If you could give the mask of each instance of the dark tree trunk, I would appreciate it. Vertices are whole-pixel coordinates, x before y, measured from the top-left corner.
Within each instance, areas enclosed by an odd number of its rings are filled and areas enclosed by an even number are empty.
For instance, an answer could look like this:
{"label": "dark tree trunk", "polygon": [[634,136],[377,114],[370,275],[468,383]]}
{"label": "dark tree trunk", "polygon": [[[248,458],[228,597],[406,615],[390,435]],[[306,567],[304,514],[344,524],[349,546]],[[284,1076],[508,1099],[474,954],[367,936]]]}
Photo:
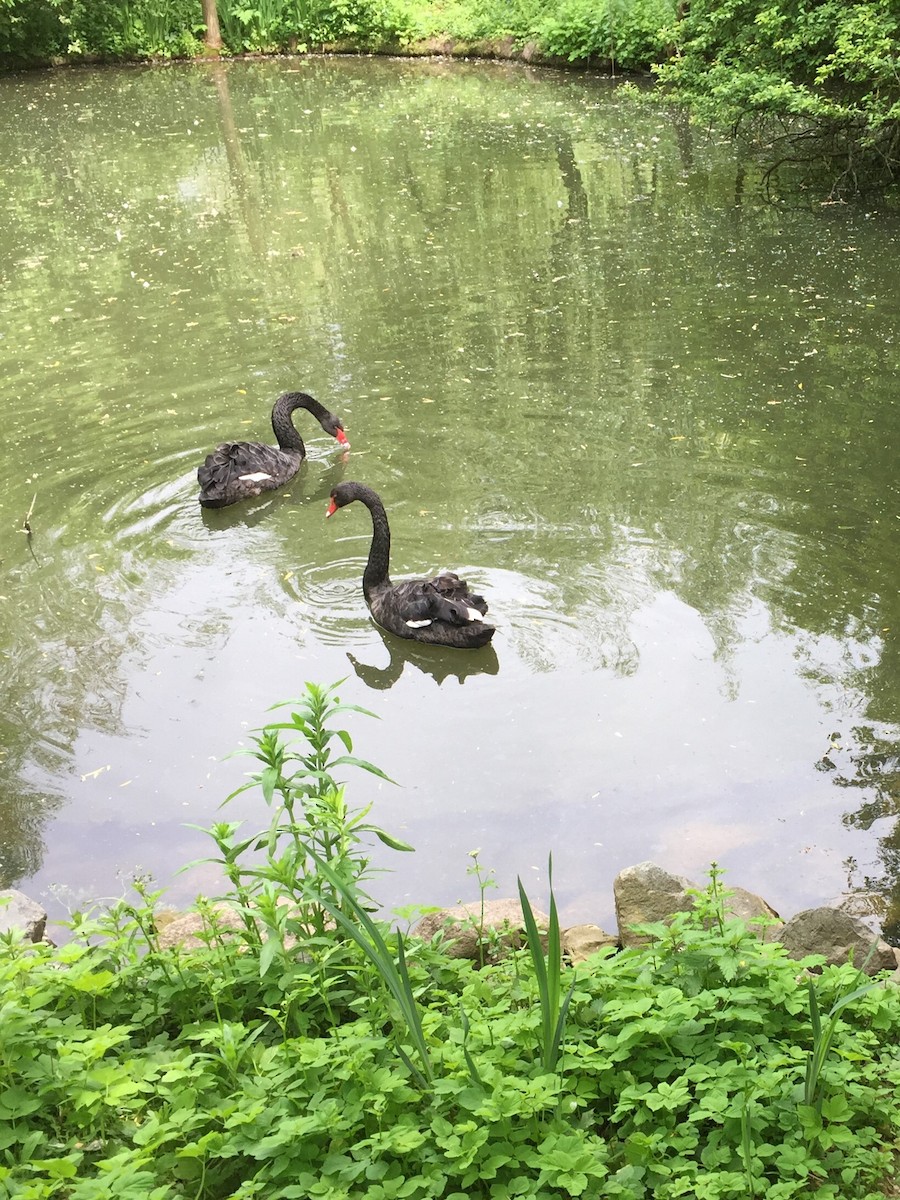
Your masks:
{"label": "dark tree trunk", "polygon": [[208,53],[217,55],[222,48],[222,41],[216,4],[216,0],[202,0],[202,7],[203,17],[206,27],[206,35],[204,43]]}

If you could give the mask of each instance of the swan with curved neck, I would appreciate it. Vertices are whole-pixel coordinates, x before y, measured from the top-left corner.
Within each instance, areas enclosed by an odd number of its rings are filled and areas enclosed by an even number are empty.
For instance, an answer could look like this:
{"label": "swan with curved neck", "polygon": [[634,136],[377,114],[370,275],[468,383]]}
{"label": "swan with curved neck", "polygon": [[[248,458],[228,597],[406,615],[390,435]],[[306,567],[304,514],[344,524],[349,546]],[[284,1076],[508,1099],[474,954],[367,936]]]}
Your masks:
{"label": "swan with curved neck", "polygon": [[342,422],[311,396],[300,392],[283,393],[272,408],[271,420],[278,447],[258,443],[240,442],[220,444],[198,469],[197,475],[200,486],[199,503],[206,507],[222,507],[282,486],[295,475],[306,455],[305,446],[293,423],[291,414],[297,409],[306,409],[316,418],[325,432],[336,438],[342,446],[349,446]]}
{"label": "swan with curved neck", "polygon": [[477,648],[489,642],[496,628],[483,619],[489,607],[483,598],[470,592],[466,582],[453,573],[444,573],[429,579],[413,579],[394,584],[389,578],[390,531],[385,509],[378,495],[370,488],[358,482],[343,482],[332,489],[327,518],[352,501],[359,501],[367,507],[372,517],[373,535],[362,583],[365,600],[373,618],[382,628],[401,637],[424,643],[461,648]]}

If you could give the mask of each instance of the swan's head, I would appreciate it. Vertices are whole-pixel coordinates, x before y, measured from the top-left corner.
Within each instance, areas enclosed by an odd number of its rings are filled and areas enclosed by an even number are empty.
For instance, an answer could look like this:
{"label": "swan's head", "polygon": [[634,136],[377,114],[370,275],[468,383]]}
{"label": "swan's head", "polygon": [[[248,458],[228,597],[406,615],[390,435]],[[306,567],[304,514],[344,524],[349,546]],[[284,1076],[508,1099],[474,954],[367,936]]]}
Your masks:
{"label": "swan's head", "polygon": [[330,502],[325,517],[330,517],[340,508],[362,497],[362,493],[368,495],[371,491],[362,485],[351,481],[344,481],[333,488],[330,494]]}
{"label": "swan's head", "polygon": [[324,430],[332,435],[343,447],[349,447],[349,442],[344,429],[342,422],[338,417],[328,414],[327,418],[322,421],[322,425]]}
{"label": "swan's head", "polygon": [[338,493],[338,487],[331,491],[329,506],[326,512],[326,518],[331,517],[343,504],[348,502],[346,499],[342,500]]}

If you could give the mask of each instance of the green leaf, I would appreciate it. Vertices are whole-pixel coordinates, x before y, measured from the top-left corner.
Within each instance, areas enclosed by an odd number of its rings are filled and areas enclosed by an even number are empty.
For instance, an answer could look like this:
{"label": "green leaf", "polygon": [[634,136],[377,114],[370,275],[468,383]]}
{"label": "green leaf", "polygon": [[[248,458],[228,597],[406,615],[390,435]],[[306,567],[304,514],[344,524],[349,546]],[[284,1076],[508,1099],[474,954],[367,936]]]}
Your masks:
{"label": "green leaf", "polygon": [[387,846],[395,850],[405,852],[414,852],[415,848],[409,844],[377,827],[371,826],[366,827],[372,832]]}

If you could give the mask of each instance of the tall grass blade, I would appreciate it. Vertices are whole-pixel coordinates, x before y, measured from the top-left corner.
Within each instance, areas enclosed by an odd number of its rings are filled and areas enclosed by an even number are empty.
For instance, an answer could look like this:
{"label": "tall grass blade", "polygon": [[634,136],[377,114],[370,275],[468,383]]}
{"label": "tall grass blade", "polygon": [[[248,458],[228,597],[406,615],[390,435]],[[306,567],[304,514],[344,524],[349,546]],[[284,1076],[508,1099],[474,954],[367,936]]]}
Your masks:
{"label": "tall grass blade", "polygon": [[821,1074],[833,1043],[838,1018],[842,1010],[868,992],[879,985],[878,981],[872,981],[863,985],[837,1000],[829,1011],[823,1026],[815,990],[812,980],[807,980],[810,1018],[813,1037],[813,1045],[807,1060],[804,1089],[804,1104],[820,1111],[824,1097],[820,1084]]}
{"label": "tall grass blade", "polygon": [[558,912],[552,888],[552,854],[548,864],[548,877],[550,889],[550,917],[547,938],[547,952],[545,957],[540,935],[531,905],[520,878],[517,878],[520,901],[528,946],[538,988],[541,1010],[541,1054],[543,1068],[548,1071],[555,1071],[560,1057],[567,1014],[576,984],[574,977],[565,999],[561,1002],[562,955]]}
{"label": "tall grass blade", "polygon": [[349,935],[372,962],[397,1003],[404,1018],[412,1041],[421,1061],[425,1081],[430,1085],[433,1081],[433,1069],[407,967],[402,936],[398,932],[398,964],[394,959],[381,933],[367,912],[362,908],[349,888],[323,860],[311,851],[310,855],[318,870],[342,899],[354,916],[353,921],[336,905],[318,894],[315,899]]}

